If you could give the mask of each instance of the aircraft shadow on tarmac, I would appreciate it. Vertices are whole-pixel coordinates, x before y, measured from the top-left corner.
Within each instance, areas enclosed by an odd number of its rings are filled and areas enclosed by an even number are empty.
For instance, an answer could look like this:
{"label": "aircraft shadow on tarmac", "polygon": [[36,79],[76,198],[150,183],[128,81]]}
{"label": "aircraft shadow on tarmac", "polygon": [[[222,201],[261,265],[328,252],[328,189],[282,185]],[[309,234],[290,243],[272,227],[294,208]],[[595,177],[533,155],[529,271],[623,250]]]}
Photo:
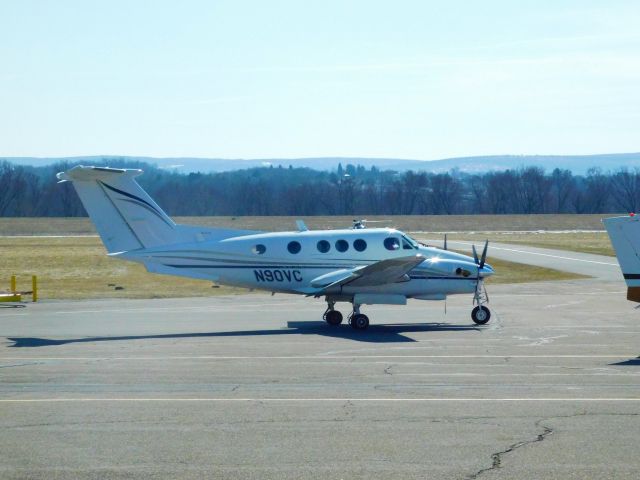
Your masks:
{"label": "aircraft shadow on tarmac", "polygon": [[621,366],[640,366],[640,356],[635,358],[620,362],[618,362],[610,364],[610,365]]}
{"label": "aircraft shadow on tarmac", "polygon": [[479,331],[483,328],[473,325],[450,325],[437,323],[423,324],[398,324],[372,325],[365,331],[356,331],[347,325],[335,326],[330,326],[323,322],[287,321],[287,329],[232,331],[193,333],[186,333],[142,335],[88,337],[64,339],[52,339],[32,337],[7,337],[14,344],[9,346],[13,348],[56,346],[77,343],[91,343],[95,342],[158,339],[236,337],[294,335],[320,335],[335,338],[343,338],[363,342],[380,343],[415,342],[415,340],[402,334],[409,333],[447,331],[465,331],[472,330]]}

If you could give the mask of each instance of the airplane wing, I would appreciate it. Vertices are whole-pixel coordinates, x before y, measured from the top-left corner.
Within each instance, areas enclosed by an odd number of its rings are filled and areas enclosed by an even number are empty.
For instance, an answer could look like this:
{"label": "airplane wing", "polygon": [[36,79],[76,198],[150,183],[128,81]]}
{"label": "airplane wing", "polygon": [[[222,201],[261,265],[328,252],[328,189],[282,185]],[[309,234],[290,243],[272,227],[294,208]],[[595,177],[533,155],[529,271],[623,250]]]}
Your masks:
{"label": "airplane wing", "polygon": [[324,291],[336,287],[345,285],[362,287],[369,286],[377,286],[397,282],[403,280],[405,275],[424,260],[423,255],[414,255],[410,256],[383,260],[369,265],[348,269],[339,270],[321,276],[311,281],[311,285],[316,288],[320,288]]}

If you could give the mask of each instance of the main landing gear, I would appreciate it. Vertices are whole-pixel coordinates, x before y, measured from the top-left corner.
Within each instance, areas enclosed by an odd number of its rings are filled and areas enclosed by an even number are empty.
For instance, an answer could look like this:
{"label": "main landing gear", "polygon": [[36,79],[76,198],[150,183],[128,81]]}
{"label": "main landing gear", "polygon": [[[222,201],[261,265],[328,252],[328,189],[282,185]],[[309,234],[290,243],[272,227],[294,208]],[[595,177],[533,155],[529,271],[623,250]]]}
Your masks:
{"label": "main landing gear", "polygon": [[[348,316],[348,323],[356,330],[364,330],[368,328],[369,324],[369,318],[365,315],[360,313],[359,309],[360,305],[354,304],[353,312]],[[327,301],[328,305],[327,309],[322,317],[329,325],[336,326],[341,324],[343,320],[343,315],[338,311],[334,309],[335,305],[335,301]]]}
{"label": "main landing gear", "polygon": [[364,330],[368,328],[369,324],[369,318],[365,315],[360,313],[359,309],[360,305],[354,304],[352,313],[349,317],[349,322],[352,327],[356,330]]}
{"label": "main landing gear", "polygon": [[323,318],[329,325],[336,326],[341,324],[343,320],[343,317],[340,311],[334,309],[335,305],[335,301],[328,301],[328,306],[323,316]]}

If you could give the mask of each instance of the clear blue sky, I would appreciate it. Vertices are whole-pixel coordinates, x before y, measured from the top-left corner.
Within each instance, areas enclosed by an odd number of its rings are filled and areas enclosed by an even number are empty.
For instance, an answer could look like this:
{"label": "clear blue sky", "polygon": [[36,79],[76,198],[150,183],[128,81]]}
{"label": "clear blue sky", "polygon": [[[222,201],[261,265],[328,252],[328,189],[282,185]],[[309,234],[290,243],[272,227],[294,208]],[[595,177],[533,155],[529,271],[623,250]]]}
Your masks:
{"label": "clear blue sky", "polygon": [[579,154],[640,151],[640,1],[469,1],[176,1],[6,0],[0,3],[0,156],[58,156],[104,154],[246,158],[322,156],[366,156],[428,159],[481,154]]}

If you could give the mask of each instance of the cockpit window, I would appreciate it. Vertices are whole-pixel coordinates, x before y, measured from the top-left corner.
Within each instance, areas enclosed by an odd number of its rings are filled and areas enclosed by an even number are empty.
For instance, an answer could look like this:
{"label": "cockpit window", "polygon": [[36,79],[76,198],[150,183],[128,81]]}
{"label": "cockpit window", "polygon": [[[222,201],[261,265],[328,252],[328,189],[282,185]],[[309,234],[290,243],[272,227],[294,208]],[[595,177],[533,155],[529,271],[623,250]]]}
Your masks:
{"label": "cockpit window", "polygon": [[400,243],[398,238],[396,237],[387,237],[384,241],[384,245],[387,250],[393,250],[391,251],[398,250],[400,247]]}
{"label": "cockpit window", "polygon": [[410,237],[406,235],[402,236],[403,249],[408,250],[417,249],[418,247],[418,243]]}

